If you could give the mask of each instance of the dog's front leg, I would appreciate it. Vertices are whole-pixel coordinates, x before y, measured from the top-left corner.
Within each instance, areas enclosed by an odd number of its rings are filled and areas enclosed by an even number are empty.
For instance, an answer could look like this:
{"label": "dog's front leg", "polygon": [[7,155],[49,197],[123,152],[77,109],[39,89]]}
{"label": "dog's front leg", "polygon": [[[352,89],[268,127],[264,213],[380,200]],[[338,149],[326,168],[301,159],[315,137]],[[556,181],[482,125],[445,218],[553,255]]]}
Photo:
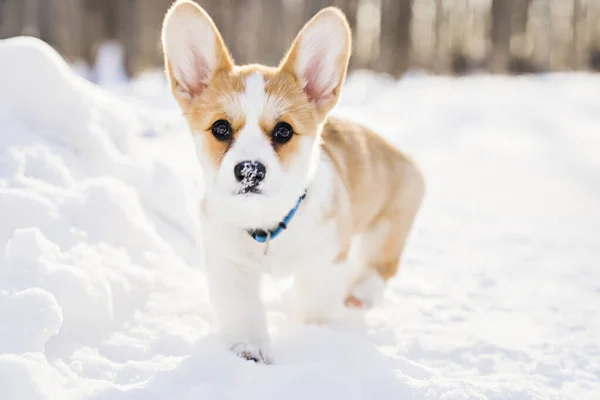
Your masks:
{"label": "dog's front leg", "polygon": [[265,314],[260,297],[260,273],[256,269],[244,265],[238,261],[226,258],[208,256],[207,261],[208,281],[211,301],[217,315],[221,333],[231,350],[240,356],[250,360],[267,364],[271,362],[270,349],[270,339],[267,331]]}

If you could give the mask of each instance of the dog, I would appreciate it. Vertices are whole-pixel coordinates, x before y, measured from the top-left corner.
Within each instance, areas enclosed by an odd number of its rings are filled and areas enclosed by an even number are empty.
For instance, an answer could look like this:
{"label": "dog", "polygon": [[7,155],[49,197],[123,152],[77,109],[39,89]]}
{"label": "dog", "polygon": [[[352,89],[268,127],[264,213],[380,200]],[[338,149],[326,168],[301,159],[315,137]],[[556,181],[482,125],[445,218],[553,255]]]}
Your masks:
{"label": "dog", "polygon": [[338,101],[346,75],[351,51],[351,33],[344,14],[335,7],[324,8],[305,24],[278,67],[235,64],[215,24],[203,8],[188,0],[174,2],[164,18],[162,37],[166,73],[172,92],[189,126],[204,175],[205,191],[200,207],[210,301],[216,312],[221,333],[229,348],[241,357],[261,363],[273,362],[264,309],[260,297],[260,281],[263,274],[295,277],[291,295],[291,313],[299,322],[319,324],[333,321],[346,307],[367,308],[378,304],[387,281],[397,273],[402,252],[425,194],[425,181],[416,163],[366,127],[328,115]]}

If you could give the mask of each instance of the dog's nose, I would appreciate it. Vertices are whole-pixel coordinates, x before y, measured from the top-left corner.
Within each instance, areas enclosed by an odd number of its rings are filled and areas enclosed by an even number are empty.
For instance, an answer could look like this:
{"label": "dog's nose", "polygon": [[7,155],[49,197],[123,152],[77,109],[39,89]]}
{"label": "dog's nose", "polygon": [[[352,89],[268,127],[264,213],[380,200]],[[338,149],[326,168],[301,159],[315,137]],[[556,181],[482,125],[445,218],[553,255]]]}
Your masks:
{"label": "dog's nose", "polygon": [[255,186],[259,183],[264,179],[266,174],[266,170],[265,166],[261,163],[256,161],[244,161],[237,164],[234,168],[234,172],[235,176],[238,181],[251,186]]}

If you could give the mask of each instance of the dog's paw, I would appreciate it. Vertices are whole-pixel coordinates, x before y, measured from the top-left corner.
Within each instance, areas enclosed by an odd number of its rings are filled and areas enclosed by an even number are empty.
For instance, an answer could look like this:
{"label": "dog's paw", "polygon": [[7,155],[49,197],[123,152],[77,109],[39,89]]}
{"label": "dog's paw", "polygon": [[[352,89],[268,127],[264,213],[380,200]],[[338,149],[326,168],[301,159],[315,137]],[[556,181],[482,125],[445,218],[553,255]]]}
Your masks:
{"label": "dog's paw", "polygon": [[344,305],[349,308],[362,309],[368,308],[368,305],[358,298],[352,295],[349,295],[345,300]]}
{"label": "dog's paw", "polygon": [[365,309],[375,307],[381,303],[385,286],[385,281],[376,273],[371,273],[353,285],[350,293],[345,301],[345,305],[350,308],[356,308]]}
{"label": "dog's paw", "polygon": [[231,347],[231,351],[233,351],[236,355],[249,361],[253,361],[257,363],[267,364],[267,365],[272,363],[271,357],[258,347],[245,343],[237,343]]}

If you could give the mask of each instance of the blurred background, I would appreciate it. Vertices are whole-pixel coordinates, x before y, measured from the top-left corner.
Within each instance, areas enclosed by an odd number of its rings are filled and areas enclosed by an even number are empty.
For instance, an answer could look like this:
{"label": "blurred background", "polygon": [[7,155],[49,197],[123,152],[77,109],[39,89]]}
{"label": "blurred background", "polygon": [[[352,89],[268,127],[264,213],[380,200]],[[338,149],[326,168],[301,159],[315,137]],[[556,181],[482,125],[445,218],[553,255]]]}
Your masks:
{"label": "blurred background", "polygon": [[[354,52],[351,68],[367,69],[399,76],[407,71],[417,69],[439,74],[467,74],[481,71],[516,74],[549,71],[586,70],[600,71],[600,0],[197,0],[214,19],[237,63],[259,62],[270,64],[277,63],[302,25],[322,7],[334,5],[344,10],[352,27],[354,35]],[[131,76],[162,65],[159,37],[161,21],[172,0],[0,0],[0,38],[22,35],[36,36],[48,42],[73,63],[95,64],[101,44],[110,42],[121,44],[126,72]]]}

